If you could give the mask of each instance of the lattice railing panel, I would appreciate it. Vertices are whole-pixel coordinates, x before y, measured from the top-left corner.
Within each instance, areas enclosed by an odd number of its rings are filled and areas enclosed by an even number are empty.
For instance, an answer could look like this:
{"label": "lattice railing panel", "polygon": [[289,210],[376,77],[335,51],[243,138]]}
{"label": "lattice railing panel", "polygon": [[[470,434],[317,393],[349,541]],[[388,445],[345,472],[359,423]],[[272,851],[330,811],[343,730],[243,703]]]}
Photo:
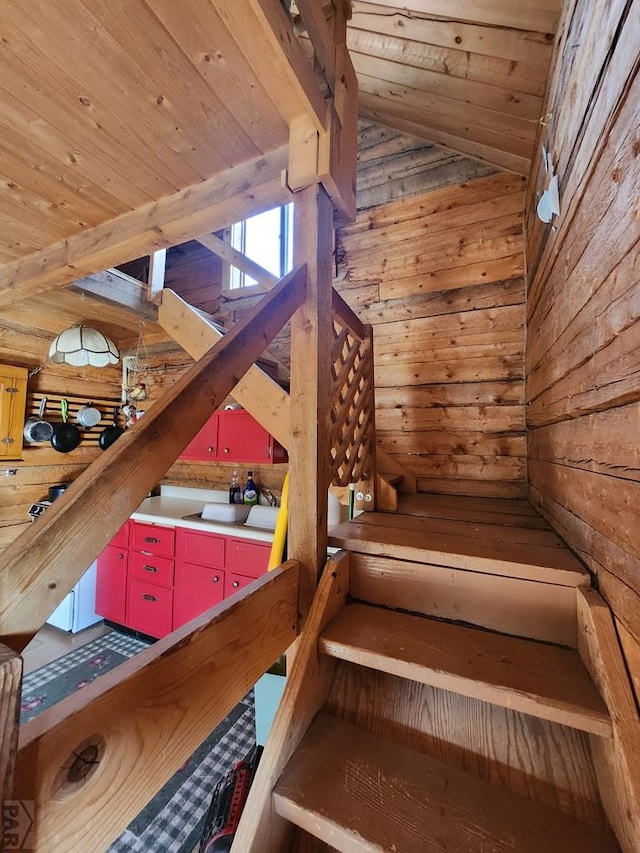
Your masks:
{"label": "lattice railing panel", "polygon": [[330,442],[330,476],[332,485],[344,487],[352,483],[369,480],[373,483],[374,469],[375,424],[374,417],[373,356],[371,329],[367,327],[363,338],[357,335],[341,317],[334,313],[333,323],[332,362],[332,380]]}

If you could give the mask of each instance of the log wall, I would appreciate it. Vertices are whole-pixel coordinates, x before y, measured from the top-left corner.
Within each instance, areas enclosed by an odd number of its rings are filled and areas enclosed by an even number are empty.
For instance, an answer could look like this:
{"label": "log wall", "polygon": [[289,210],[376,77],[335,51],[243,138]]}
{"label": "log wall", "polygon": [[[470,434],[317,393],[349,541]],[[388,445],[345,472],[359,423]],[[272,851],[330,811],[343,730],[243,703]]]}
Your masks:
{"label": "log wall", "polygon": [[573,0],[565,4],[557,57],[551,75],[547,109],[549,123],[540,136],[551,152],[560,180],[561,214],[551,226],[543,226],[535,216],[537,196],[545,184],[541,165],[531,178],[527,207],[527,258],[529,281],[527,330],[526,383],[530,497],[596,575],[599,588],[613,609],[636,686],[640,679],[640,503],[638,429],[640,422],[640,299],[638,242],[640,238],[640,134],[638,129],[640,30],[637,25],[640,0],[617,0],[604,4]]}
{"label": "log wall", "polygon": [[525,492],[526,475],[523,403],[524,304],[522,221],[524,186],[521,178],[503,173],[469,172],[471,161],[431,157],[420,172],[410,172],[402,178],[394,163],[407,157],[393,148],[403,143],[411,151],[411,141],[379,134],[373,146],[371,129],[364,135],[368,145],[360,152],[359,179],[364,178],[364,194],[358,196],[360,206],[369,205],[374,175],[384,190],[385,203],[359,210],[355,222],[338,231],[335,285],[364,321],[373,323],[376,373],[376,427],[379,444],[415,476],[421,491],[519,498]]}

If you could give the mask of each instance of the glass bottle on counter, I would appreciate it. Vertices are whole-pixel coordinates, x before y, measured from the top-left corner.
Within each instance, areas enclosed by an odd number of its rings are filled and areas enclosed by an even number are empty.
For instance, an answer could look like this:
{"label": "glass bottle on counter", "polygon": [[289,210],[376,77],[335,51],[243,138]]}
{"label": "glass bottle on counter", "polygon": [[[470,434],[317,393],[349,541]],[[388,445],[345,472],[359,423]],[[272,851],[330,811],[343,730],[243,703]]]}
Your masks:
{"label": "glass bottle on counter", "polygon": [[247,473],[247,480],[243,492],[243,504],[251,506],[258,503],[258,493],[257,486],[253,478],[253,473],[250,469]]}
{"label": "glass bottle on counter", "polygon": [[239,478],[237,470],[234,470],[232,473],[229,490],[229,504],[238,504],[242,503],[242,495]]}

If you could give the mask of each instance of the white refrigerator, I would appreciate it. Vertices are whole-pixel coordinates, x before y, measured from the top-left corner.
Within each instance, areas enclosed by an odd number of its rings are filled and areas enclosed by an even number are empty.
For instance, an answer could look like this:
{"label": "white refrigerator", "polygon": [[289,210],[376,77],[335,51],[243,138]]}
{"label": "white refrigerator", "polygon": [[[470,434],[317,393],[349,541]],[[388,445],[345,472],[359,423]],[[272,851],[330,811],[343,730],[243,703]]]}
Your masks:
{"label": "white refrigerator", "polygon": [[46,621],[50,624],[67,632],[75,633],[100,621],[103,618],[95,613],[95,606],[97,564],[95,561],[79,581]]}

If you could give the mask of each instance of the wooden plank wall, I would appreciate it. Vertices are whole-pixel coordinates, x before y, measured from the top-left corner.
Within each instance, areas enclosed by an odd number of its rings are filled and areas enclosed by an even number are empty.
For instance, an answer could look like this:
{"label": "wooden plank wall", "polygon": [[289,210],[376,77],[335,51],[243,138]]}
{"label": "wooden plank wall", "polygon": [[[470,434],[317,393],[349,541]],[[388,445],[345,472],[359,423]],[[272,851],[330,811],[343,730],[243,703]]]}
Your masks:
{"label": "wooden plank wall", "polygon": [[[526,476],[523,404],[524,300],[522,225],[523,179],[504,173],[492,173],[485,167],[435,148],[414,170],[405,152],[415,153],[415,140],[383,129],[362,128],[358,180],[364,185],[355,222],[338,231],[336,287],[364,321],[373,324],[376,371],[376,426],[380,445],[417,477],[419,490],[505,497],[523,496]],[[371,188],[377,181],[378,195],[372,197]]]}
{"label": "wooden plank wall", "polygon": [[547,111],[552,115],[541,137],[552,153],[560,179],[561,216],[546,228],[535,218],[536,195],[544,186],[540,168],[531,178],[527,208],[527,261],[529,273],[526,369],[530,494],[534,502],[597,576],[598,587],[613,609],[636,688],[640,682],[640,474],[639,427],[640,419],[640,300],[638,243],[640,238],[640,137],[638,128],[640,31],[640,0],[614,0],[605,4],[574,0],[565,4],[556,62],[552,70]]}
{"label": "wooden plank wall", "polygon": [[[24,445],[21,460],[6,462],[0,471],[0,550],[11,542],[32,522],[27,513],[28,506],[35,501],[46,499],[49,486],[74,480],[101,452],[96,445],[81,441],[77,449],[65,454],[55,451],[48,442],[38,445]],[[119,399],[121,387],[121,365],[100,369],[77,369],[48,363],[42,370],[28,380],[28,400],[35,394],[66,394],[84,398],[88,401],[103,399]],[[49,340],[42,341],[37,334],[22,330],[13,343],[13,335],[3,342],[0,352],[0,362],[28,367],[31,371],[43,360],[49,347]],[[54,405],[47,409],[46,416],[53,422],[61,422],[60,409]],[[16,470],[16,475],[6,476],[5,470]],[[95,430],[103,428],[101,423]],[[105,426],[111,421],[105,420]]]}

